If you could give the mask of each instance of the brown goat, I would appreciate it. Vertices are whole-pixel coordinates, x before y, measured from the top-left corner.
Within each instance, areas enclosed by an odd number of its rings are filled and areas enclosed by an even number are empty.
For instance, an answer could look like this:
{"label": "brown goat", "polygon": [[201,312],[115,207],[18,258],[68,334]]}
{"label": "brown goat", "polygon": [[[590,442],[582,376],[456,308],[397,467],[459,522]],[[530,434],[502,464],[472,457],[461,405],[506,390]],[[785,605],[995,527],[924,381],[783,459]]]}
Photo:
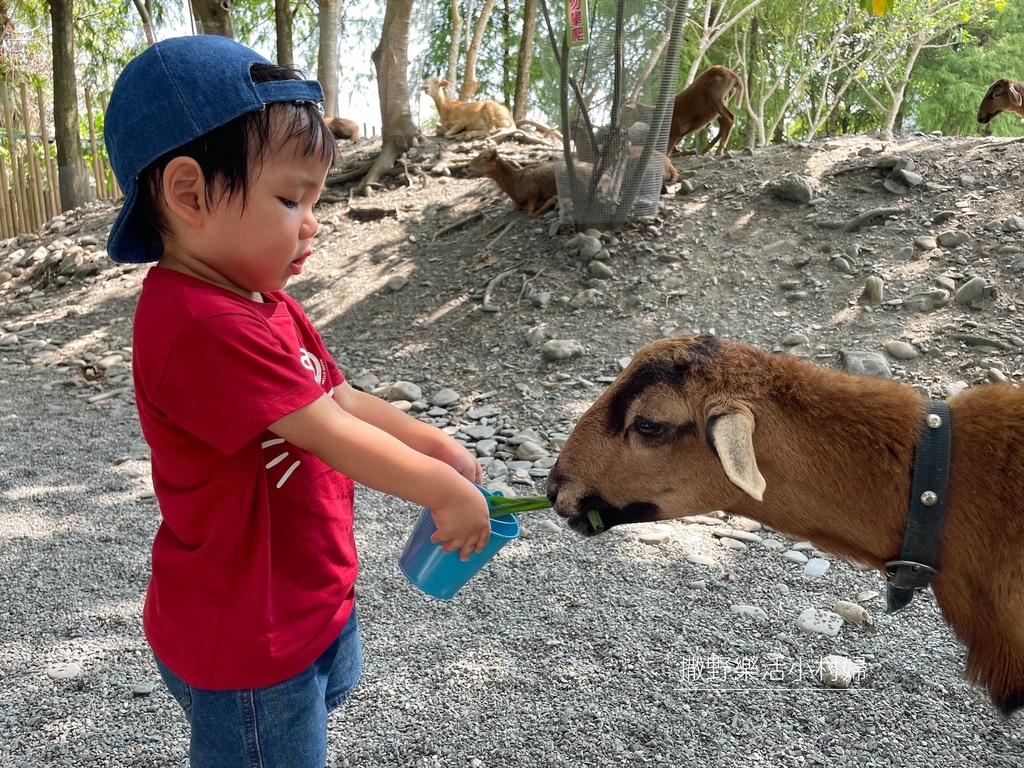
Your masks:
{"label": "brown goat", "polygon": [[[642,348],[627,368],[578,421],[549,476],[548,493],[556,511],[580,534],[597,533],[587,514],[597,513],[604,527],[726,510],[749,517],[842,556],[882,569],[900,554],[906,521],[915,448],[929,405],[921,395],[896,382],[856,376],[713,337],[665,339]],[[1024,705],[1024,517],[1020,510],[1024,493],[1024,391],[1004,384],[968,389],[949,400],[952,435],[946,513],[933,590],[944,617],[966,647],[969,679],[987,688],[991,700],[1007,715]]]}
{"label": "brown goat", "polygon": [[557,204],[557,188],[554,164],[548,163],[530,165],[523,168],[516,168],[500,156],[496,150],[490,149],[482,152],[473,159],[467,167],[468,174],[475,176],[487,176],[493,179],[498,185],[514,202],[517,210],[524,209],[530,218],[534,218]]}
{"label": "brown goat", "polygon": [[738,94],[738,101],[742,101],[743,88],[741,79],[733,71],[716,64],[701,74],[686,88],[676,95],[673,108],[668,147],[669,157],[676,156],[675,146],[685,135],[704,128],[717,118],[719,125],[719,132],[701,152],[707,152],[718,142],[717,155],[725,151],[736,119],[727,106],[734,92]]}
{"label": "brown goat", "polygon": [[996,81],[989,88],[980,104],[977,119],[979,123],[986,124],[1002,111],[1012,111],[1024,117],[1024,85],[1015,81],[1005,78]]}
{"label": "brown goat", "polygon": [[506,128],[516,128],[516,124],[507,108],[493,101],[488,100],[476,102],[450,101],[444,89],[449,85],[448,80],[440,80],[435,76],[429,76],[421,89],[432,97],[437,107],[442,131],[445,138],[452,138],[463,132],[463,138],[472,138],[486,135],[495,130]]}
{"label": "brown goat", "polygon": [[345,139],[355,141],[360,138],[360,129],[358,123],[349,119],[338,117],[325,117],[324,120],[327,125],[336,139]]}

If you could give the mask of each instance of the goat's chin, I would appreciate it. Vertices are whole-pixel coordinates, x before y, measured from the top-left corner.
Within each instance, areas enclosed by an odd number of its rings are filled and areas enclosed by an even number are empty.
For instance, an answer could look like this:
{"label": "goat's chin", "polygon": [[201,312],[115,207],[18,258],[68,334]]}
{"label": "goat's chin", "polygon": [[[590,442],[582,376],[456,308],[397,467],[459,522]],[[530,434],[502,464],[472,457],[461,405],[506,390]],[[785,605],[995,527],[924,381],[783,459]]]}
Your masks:
{"label": "goat's chin", "polygon": [[988,124],[996,114],[989,114],[985,115],[978,115],[978,122],[982,124]]}

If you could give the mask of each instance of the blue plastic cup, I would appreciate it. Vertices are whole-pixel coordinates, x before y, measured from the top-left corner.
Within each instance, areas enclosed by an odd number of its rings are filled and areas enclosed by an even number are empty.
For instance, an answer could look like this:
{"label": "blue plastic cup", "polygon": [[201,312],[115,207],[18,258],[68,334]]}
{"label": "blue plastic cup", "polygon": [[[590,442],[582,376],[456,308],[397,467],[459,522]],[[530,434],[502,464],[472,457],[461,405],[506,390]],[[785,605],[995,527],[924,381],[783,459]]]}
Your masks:
{"label": "blue plastic cup", "polygon": [[[505,544],[519,536],[520,528],[517,516],[512,514],[490,519],[491,533],[484,550],[471,554],[466,561],[460,559],[458,550],[444,552],[440,543],[429,541],[437,529],[428,508],[424,507],[399,559],[400,569],[412,584],[431,597],[449,601]],[[494,495],[481,488],[485,496]]]}

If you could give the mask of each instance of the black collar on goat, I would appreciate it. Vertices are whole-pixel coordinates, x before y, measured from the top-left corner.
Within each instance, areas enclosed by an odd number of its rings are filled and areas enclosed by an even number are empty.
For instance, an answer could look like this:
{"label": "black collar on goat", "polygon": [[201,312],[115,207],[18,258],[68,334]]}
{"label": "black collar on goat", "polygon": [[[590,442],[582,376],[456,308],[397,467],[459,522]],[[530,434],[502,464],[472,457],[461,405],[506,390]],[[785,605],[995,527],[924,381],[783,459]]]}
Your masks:
{"label": "black collar on goat", "polygon": [[886,613],[893,613],[907,606],[916,591],[927,587],[937,572],[936,568],[945,515],[949,472],[951,440],[951,419],[948,407],[943,401],[932,404],[916,447],[908,515],[902,548],[898,559],[886,563],[887,586]]}

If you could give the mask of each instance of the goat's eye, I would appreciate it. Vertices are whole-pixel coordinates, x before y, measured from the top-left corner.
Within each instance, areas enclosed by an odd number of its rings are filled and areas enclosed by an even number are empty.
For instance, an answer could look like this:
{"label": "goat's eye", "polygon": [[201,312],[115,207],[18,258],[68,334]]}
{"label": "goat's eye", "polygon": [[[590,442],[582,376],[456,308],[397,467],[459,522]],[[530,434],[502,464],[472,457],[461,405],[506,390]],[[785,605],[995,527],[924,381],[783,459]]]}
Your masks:
{"label": "goat's eye", "polygon": [[644,437],[655,438],[660,437],[663,433],[663,426],[642,417],[636,417],[633,422],[633,426],[636,431]]}

